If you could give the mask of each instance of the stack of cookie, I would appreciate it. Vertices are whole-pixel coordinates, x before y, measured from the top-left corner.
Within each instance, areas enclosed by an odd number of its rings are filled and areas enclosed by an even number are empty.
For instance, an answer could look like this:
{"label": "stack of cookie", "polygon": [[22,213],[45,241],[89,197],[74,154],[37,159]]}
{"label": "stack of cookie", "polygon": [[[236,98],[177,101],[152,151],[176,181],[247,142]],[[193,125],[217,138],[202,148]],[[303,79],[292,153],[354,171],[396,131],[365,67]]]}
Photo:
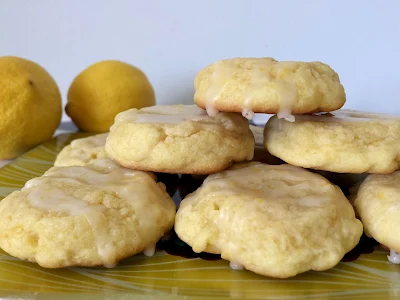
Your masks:
{"label": "stack of cookie", "polygon": [[[195,81],[196,89],[195,102],[212,113],[219,110],[241,112],[245,116],[253,116],[254,112],[275,114],[267,123],[264,130],[264,146],[268,153],[291,165],[309,169],[323,175],[336,184],[340,184],[344,191],[353,193],[350,196],[357,213],[364,225],[365,233],[390,249],[389,261],[400,264],[400,241],[397,237],[396,232],[400,225],[400,173],[400,139],[400,117],[347,110],[338,110],[345,102],[345,94],[337,75],[332,69],[322,63],[278,62],[272,59],[234,59],[215,63],[200,72]],[[355,188],[349,189],[355,183]],[[356,182],[363,181],[361,185]]]}
{"label": "stack of cookie", "polygon": [[[346,253],[355,247],[363,233],[363,227],[342,190],[320,174],[334,178],[337,173],[354,173],[357,179],[364,173],[389,173],[399,168],[400,154],[400,119],[339,110],[345,102],[345,94],[337,74],[324,63],[278,62],[270,58],[224,60],[211,65],[198,73],[195,80],[195,105],[156,106],[122,112],[115,119],[109,133],[74,141],[59,154],[54,167],[43,176],[28,182],[22,190],[11,194],[0,203],[0,246],[11,255],[38,263],[45,267],[115,265],[121,258],[144,251],[152,255],[156,241],[175,225],[176,234],[196,252],[218,253],[236,269],[244,268],[266,276],[285,278],[310,270],[322,271],[334,267]],[[398,213],[393,196],[399,198],[399,190],[393,188],[400,176],[394,173],[387,178],[372,174],[360,187],[354,203],[368,233],[380,240],[371,227],[390,226],[381,218],[369,226],[371,207],[380,206],[383,217],[395,222]],[[164,184],[157,182],[155,173],[178,174],[206,177],[202,185],[183,199],[175,216],[175,206]],[[263,129],[248,125],[255,113],[275,114]],[[382,240],[389,248],[399,251],[394,245]]]}
{"label": "stack of cookie", "polygon": [[[350,196],[356,211],[364,226],[364,230],[367,236],[372,237],[384,246],[390,249],[389,261],[400,264],[400,240],[397,236],[397,230],[400,225],[400,170],[400,141],[400,117],[346,110],[339,110],[328,114],[296,116],[296,122],[292,123],[283,121],[275,117],[271,118],[265,126],[265,146],[268,151],[288,163],[305,168],[327,171],[323,173],[334,177],[333,181],[340,177],[336,173],[342,174],[337,183],[345,179],[343,186],[349,188]],[[365,179],[360,186],[355,181]],[[352,184],[356,184],[354,188],[350,188]]]}
{"label": "stack of cookie", "polygon": [[[267,129],[262,134],[262,129],[250,126],[256,141],[255,154],[267,164],[256,162],[237,164],[227,170],[208,176],[201,187],[182,201],[176,216],[175,230],[179,237],[192,247],[195,252],[203,251],[221,254],[222,258],[229,260],[232,268],[244,268],[266,276],[285,278],[310,270],[326,270],[336,265],[346,252],[350,251],[358,242],[362,234],[362,224],[355,216],[354,210],[341,189],[322,176],[296,166],[284,164],[284,157],[265,146]],[[255,59],[235,59],[220,61],[201,70],[195,80],[195,103],[211,116],[229,113],[234,113],[250,119],[257,113],[276,114],[271,120],[276,119],[283,123],[296,124],[300,115],[308,116],[313,113],[328,112],[341,108],[345,102],[345,93],[337,75],[329,66],[318,62],[311,63],[297,62],[278,62],[269,58]]]}

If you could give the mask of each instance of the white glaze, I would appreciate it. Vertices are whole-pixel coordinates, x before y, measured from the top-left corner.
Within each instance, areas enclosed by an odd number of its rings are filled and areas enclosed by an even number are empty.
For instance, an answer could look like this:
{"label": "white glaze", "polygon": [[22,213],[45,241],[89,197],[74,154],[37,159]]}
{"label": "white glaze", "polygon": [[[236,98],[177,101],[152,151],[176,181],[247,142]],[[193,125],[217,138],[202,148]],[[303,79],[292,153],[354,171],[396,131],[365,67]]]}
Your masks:
{"label": "white glaze", "polygon": [[148,246],[145,250],[144,248],[143,254],[148,257],[150,257],[154,256],[156,248],[156,246],[154,245],[150,245],[152,246]]}
{"label": "white glaze", "polygon": [[400,254],[394,251],[395,250],[390,250],[390,255],[387,256],[388,259],[391,263],[396,264],[400,264]]}
{"label": "white glaze", "polygon": [[77,216],[84,215],[89,224],[93,230],[96,241],[99,256],[102,258],[105,266],[113,265],[115,260],[114,253],[115,253],[113,244],[109,242],[108,234],[103,222],[107,222],[103,214],[104,206],[96,204],[91,204],[66,194],[65,192],[58,188],[46,183],[41,183],[40,186],[31,186],[27,198],[31,205],[41,210],[53,213],[66,213],[72,216]]}
{"label": "white glaze", "polygon": [[[254,66],[249,72],[249,82],[243,94],[243,104],[242,115],[248,119],[254,119],[254,113],[253,109],[254,95],[258,94],[263,95],[263,89],[269,85],[274,86],[279,102],[279,110],[277,114],[278,118],[283,118],[291,122],[295,121],[291,113],[297,100],[297,86],[294,78],[292,74],[282,74],[284,68],[291,68],[290,64],[295,64],[295,62],[278,62],[272,60],[263,60],[261,65]],[[208,115],[215,116],[219,111],[215,108],[215,104],[226,87],[228,82],[234,75],[237,67],[232,63],[219,61],[214,65],[210,80],[210,85],[205,94],[205,104]],[[270,76],[275,69],[275,77]]]}
{"label": "white glaze", "polygon": [[209,117],[205,111],[199,108],[195,105],[174,105],[170,106],[167,105],[163,106],[156,106],[144,108],[134,113],[127,111],[119,114],[117,118],[117,122],[121,122],[126,121],[134,123],[151,124],[151,123],[166,124],[177,124],[188,120],[195,121],[207,120]]}
{"label": "white glaze", "polygon": [[249,74],[249,84],[247,88],[244,92],[244,98],[242,114],[245,117],[250,120],[254,119],[255,113],[253,112],[253,108],[254,94],[258,93],[262,94],[265,87],[265,82],[271,79],[270,78],[269,71],[264,69],[260,69],[259,67],[255,67]]}
{"label": "white glaze", "polygon": [[288,74],[282,75],[283,69],[286,68],[292,68],[291,66],[295,62],[281,62],[275,65],[276,73],[275,80],[274,78],[273,82],[276,88],[278,99],[279,97],[279,110],[276,116],[280,119],[282,118],[290,122],[294,122],[295,118],[292,114],[293,108],[297,100],[297,86],[294,79],[292,74]]}
{"label": "white glaze", "polygon": [[213,73],[211,75],[210,81],[210,85],[206,93],[205,105],[207,114],[212,117],[215,117],[219,112],[215,107],[215,103],[218,99],[225,88],[229,79],[233,76],[234,70],[233,66],[226,66],[220,61],[214,65]]}
{"label": "white glaze", "polygon": [[230,262],[229,267],[234,270],[242,270],[244,269],[243,265],[233,262]]}

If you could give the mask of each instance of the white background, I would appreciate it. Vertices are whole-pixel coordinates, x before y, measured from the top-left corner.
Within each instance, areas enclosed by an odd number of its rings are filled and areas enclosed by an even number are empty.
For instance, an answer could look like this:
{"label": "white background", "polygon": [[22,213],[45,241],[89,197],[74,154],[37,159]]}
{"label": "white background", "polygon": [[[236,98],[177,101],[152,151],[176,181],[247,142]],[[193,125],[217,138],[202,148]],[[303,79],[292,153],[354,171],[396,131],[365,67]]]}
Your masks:
{"label": "white background", "polygon": [[21,56],[38,62],[50,72],[59,84],[64,100],[70,82],[82,69],[97,61],[105,59],[119,59],[137,66],[147,74],[155,89],[158,103],[191,103],[193,95],[193,78],[198,70],[218,59],[241,56],[271,56],[280,60],[320,60],[329,64],[338,72],[347,94],[347,108],[400,114],[399,88],[400,74],[400,1],[332,1],[230,0],[90,1],[77,0],[61,1],[40,0],[30,1],[12,1],[0,0],[0,55],[12,55]]}

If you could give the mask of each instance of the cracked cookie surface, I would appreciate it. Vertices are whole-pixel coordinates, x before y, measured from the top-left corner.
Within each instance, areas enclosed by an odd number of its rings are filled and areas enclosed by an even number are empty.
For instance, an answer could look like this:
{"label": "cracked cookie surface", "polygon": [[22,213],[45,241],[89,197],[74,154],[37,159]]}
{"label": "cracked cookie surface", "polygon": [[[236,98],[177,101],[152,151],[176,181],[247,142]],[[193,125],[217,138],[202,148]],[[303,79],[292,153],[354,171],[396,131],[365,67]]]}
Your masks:
{"label": "cracked cookie surface", "polygon": [[201,109],[194,105],[174,105],[170,106],[156,106],[140,109],[132,109],[118,114],[111,129],[105,148],[109,157],[124,167],[148,171],[171,173],[194,174],[208,174],[217,172],[226,168],[233,163],[252,159],[254,152],[254,138],[249,128],[248,121],[239,114],[231,113],[221,113],[214,117],[210,117]]}
{"label": "cracked cookie surface", "polygon": [[271,154],[292,165],[326,171],[341,173],[372,173],[385,174],[390,173],[400,168],[400,117],[349,110],[339,110],[328,114],[310,115],[296,115],[296,121],[292,123],[284,120],[280,120],[275,116],[269,119],[264,130],[264,140],[265,146]]}
{"label": "cracked cookie surface", "polygon": [[12,256],[34,262],[45,268],[57,268],[73,266],[94,266],[103,265],[109,267],[115,266],[121,259],[141,252],[147,249],[152,250],[159,239],[173,227],[176,207],[173,201],[166,192],[164,184],[155,182],[154,174],[122,168],[108,159],[99,159],[85,166],[55,167],[48,170],[43,176],[29,180],[21,191],[15,191],[0,202],[0,247]]}
{"label": "cracked cookie surface", "polygon": [[108,133],[104,133],[84,138],[73,140],[70,144],[63,148],[59,154],[58,154],[54,164],[54,166],[83,166],[97,159],[107,158],[107,156],[104,148],[106,140]]}
{"label": "cracked cookie surface", "polygon": [[322,271],[334,267],[346,253],[356,246],[362,234],[362,223],[356,219],[353,208],[340,189],[321,176],[300,168],[288,165],[269,165],[251,162],[238,164],[227,170],[208,176],[201,187],[187,196],[181,203],[176,216],[175,231],[180,238],[192,247],[194,252],[206,252],[220,254],[222,258],[230,261],[234,267],[239,266],[263,275],[282,278],[289,277],[310,270]]}
{"label": "cracked cookie surface", "polygon": [[236,58],[222,60],[208,66],[197,74],[194,82],[195,92],[194,101],[198,106],[207,110],[209,114],[213,115],[219,111],[232,112],[238,112],[249,118],[253,117],[255,113],[261,113],[278,114],[279,117],[293,119],[292,114],[302,114],[316,112],[328,112],[341,108],[346,101],[345,92],[336,72],[326,64],[319,62],[277,61],[274,58]]}

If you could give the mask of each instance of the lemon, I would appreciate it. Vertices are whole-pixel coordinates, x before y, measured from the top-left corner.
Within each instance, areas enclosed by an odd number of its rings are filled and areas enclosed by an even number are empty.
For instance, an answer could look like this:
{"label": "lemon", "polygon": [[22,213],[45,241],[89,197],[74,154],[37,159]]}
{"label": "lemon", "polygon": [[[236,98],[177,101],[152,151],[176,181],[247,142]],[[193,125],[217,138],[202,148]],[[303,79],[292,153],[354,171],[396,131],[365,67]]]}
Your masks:
{"label": "lemon", "polygon": [[121,112],[133,108],[140,108],[155,105],[155,97],[153,89],[145,74],[139,69],[124,62],[112,60],[106,60],[94,64],[81,72],[73,81],[68,92],[68,102],[65,109],[67,113],[80,130],[88,132],[107,132],[113,123],[116,115]]}
{"label": "lemon", "polygon": [[61,96],[56,83],[48,72],[37,64],[31,61],[21,58],[9,56],[0,57],[0,159],[11,159],[16,157],[31,148],[51,138],[54,132],[60,123],[62,112]]}

